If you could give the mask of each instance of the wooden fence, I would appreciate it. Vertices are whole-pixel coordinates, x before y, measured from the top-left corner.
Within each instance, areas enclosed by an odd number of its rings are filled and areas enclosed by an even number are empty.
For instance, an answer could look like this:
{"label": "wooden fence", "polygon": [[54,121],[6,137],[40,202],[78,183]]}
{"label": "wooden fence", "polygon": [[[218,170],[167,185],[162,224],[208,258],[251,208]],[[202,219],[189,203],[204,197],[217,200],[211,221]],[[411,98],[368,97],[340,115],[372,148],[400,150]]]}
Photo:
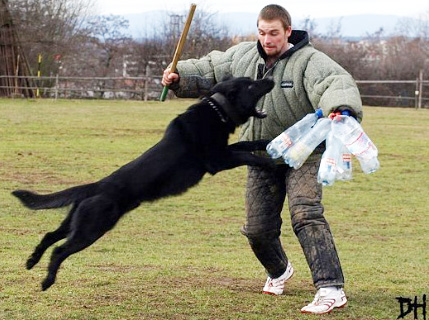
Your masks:
{"label": "wooden fence", "polygon": [[416,108],[429,108],[429,80],[423,80],[423,70],[421,70],[416,80],[357,80],[356,83],[358,84],[364,104],[371,105],[394,106],[400,106],[409,107],[413,106]]}
{"label": "wooden fence", "polygon": [[[35,97],[48,98],[110,99],[158,100],[162,88],[160,76],[134,77],[62,77],[58,76],[50,77],[44,76],[40,77],[0,76],[0,96],[15,97],[21,97],[23,90],[32,90]],[[422,108],[429,108],[429,80],[423,80],[423,71],[415,80],[356,80],[358,85],[364,104],[369,105],[396,106]],[[21,87],[21,83],[31,83],[30,87]]]}
{"label": "wooden fence", "polygon": [[[161,76],[141,77],[62,77],[58,76],[50,77],[46,76],[36,77],[37,76],[26,77],[32,85],[26,88],[19,86],[20,81],[10,82],[10,78],[17,79],[24,78],[24,77],[8,76],[0,76],[0,95],[7,96],[20,97],[23,89],[32,90],[36,97],[51,98],[56,98],[118,99],[153,100],[158,98],[161,90]],[[9,83],[17,83],[12,88]]]}

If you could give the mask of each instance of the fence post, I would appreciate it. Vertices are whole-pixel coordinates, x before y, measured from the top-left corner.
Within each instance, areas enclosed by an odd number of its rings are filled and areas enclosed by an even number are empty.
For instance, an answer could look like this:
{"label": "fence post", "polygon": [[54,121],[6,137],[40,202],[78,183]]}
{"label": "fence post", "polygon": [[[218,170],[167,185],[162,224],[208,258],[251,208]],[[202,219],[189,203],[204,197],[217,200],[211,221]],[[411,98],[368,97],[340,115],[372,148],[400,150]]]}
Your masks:
{"label": "fence post", "polygon": [[149,84],[148,86],[149,81],[150,67],[148,63],[146,66],[146,71],[144,87],[144,101],[148,101],[148,90]]}
{"label": "fence post", "polygon": [[418,104],[418,108],[421,109],[422,107],[423,88],[423,70],[422,68],[419,72],[419,89]]}
{"label": "fence post", "polygon": [[[38,80],[40,79],[41,75],[41,71],[42,55],[40,54],[38,54],[38,63],[37,76]],[[37,87],[36,90],[36,98],[39,98],[40,96],[40,91],[39,86],[40,88],[40,82],[39,82]]]}
{"label": "fence post", "polygon": [[418,102],[419,98],[418,100],[419,92],[419,77],[417,77],[415,82],[416,86],[415,91],[415,109],[418,109]]}
{"label": "fence post", "polygon": [[15,73],[15,90],[13,94],[14,98],[16,96],[18,96],[19,92],[18,85],[19,81],[18,80],[19,72],[20,58],[20,54],[18,54],[17,57],[17,61]]}
{"label": "fence post", "polygon": [[57,72],[55,80],[55,99],[56,101],[58,97],[59,83],[59,76]]}

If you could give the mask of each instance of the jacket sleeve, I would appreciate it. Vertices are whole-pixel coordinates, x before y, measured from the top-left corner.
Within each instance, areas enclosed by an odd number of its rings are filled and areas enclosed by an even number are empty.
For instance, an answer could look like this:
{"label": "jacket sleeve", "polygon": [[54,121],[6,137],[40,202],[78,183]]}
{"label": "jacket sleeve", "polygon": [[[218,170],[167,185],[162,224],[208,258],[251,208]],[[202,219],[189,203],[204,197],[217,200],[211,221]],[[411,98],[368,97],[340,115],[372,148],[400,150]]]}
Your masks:
{"label": "jacket sleeve", "polygon": [[179,82],[172,85],[170,87],[175,93],[177,97],[184,98],[196,98],[204,94],[207,94],[214,85],[224,77],[231,74],[231,64],[236,51],[236,47],[232,47],[224,52],[218,51],[216,50],[199,59],[191,59],[178,62],[177,71],[180,76]]}
{"label": "jacket sleeve", "polygon": [[322,52],[315,52],[311,57],[307,65],[304,77],[304,85],[310,99],[314,107],[322,109],[325,117],[333,111],[338,109],[340,110],[349,109],[355,114],[357,119],[361,121],[363,116],[361,99],[359,91],[355,82],[351,75],[338,64]]}

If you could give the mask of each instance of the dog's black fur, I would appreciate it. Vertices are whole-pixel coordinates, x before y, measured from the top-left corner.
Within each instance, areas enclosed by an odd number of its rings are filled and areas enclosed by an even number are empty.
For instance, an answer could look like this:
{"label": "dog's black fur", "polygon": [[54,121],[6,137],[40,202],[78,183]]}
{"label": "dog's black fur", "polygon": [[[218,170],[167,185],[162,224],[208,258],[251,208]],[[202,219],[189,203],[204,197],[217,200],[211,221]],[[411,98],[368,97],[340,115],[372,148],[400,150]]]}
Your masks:
{"label": "dog's black fur", "polygon": [[234,168],[243,165],[270,167],[274,165],[270,159],[253,155],[251,151],[264,149],[269,141],[240,142],[228,146],[228,136],[251,116],[262,118],[266,115],[255,109],[257,101],[274,87],[274,82],[270,79],[266,79],[254,81],[248,78],[230,78],[215,85],[209,95],[188,108],[186,112],[175,118],[168,126],[164,136],[157,144],[137,158],[98,182],[77,186],[55,193],[43,195],[23,190],[11,192],[26,206],[32,209],[50,209],[71,205],[71,210],[57,230],[46,234],[27,261],[27,270],[38,263],[46,249],[61,239],[67,238],[66,242],[53,250],[48,268],[48,275],[41,284],[44,291],[54,284],[59,267],[67,257],[88,247],[112,228],[124,214],[136,208],[144,201],[151,201],[164,197],[182,193],[199,182],[205,173],[214,174],[220,171]]}

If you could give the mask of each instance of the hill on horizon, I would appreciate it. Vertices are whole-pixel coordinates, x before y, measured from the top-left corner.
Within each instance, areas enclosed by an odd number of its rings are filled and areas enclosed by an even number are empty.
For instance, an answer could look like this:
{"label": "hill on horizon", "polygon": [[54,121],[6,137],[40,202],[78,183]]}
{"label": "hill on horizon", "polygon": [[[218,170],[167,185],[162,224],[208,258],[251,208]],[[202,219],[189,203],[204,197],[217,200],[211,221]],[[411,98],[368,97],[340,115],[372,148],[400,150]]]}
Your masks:
{"label": "hill on horizon", "polygon": [[[359,15],[343,16],[323,18],[313,18],[309,17],[315,24],[315,32],[324,35],[331,33],[339,27],[339,34],[345,38],[361,38],[373,34],[383,28],[383,36],[389,36],[395,34],[395,29],[399,22],[410,18],[391,15],[375,15]],[[129,32],[134,39],[151,38],[165,25],[165,21],[169,18],[169,12],[160,10],[141,13],[123,15],[130,23]],[[214,20],[221,26],[226,26],[231,36],[242,36],[256,34],[256,24],[257,14],[241,12],[232,12],[223,14],[217,13]],[[301,29],[304,25],[304,19],[293,21],[293,29]]]}

